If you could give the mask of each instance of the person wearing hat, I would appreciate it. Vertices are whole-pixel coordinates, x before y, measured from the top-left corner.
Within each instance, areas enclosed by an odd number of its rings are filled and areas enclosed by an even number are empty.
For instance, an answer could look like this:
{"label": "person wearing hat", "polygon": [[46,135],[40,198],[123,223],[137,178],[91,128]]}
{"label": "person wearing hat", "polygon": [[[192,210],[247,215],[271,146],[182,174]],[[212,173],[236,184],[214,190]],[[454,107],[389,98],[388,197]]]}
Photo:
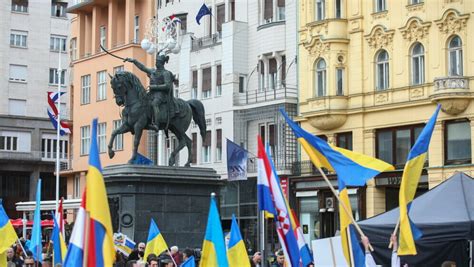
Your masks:
{"label": "person wearing hat", "polygon": [[173,261],[170,256],[164,253],[161,256],[160,254],[159,261],[160,262],[159,265],[161,267],[174,267],[174,265]]}

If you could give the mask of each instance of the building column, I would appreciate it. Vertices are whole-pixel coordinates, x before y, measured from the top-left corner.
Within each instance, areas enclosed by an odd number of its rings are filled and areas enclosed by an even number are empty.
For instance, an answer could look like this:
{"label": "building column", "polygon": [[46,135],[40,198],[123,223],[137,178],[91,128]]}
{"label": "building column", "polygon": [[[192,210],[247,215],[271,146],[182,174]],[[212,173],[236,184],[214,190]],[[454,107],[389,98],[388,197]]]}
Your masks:
{"label": "building column", "polygon": [[113,47],[117,45],[117,40],[115,32],[117,31],[116,18],[118,14],[117,11],[117,3],[113,0],[109,0],[108,5],[108,19],[107,40],[107,45],[108,49],[112,49]]}
{"label": "building column", "polygon": [[277,65],[276,80],[275,89],[280,89],[281,87],[281,77],[282,65],[281,67],[282,62],[282,58],[280,54],[279,53],[275,53],[275,58]]}
{"label": "building column", "polygon": [[37,188],[38,181],[40,177],[40,173],[37,169],[30,173],[30,183],[29,196],[29,200],[35,200]]}
{"label": "building column", "polygon": [[96,52],[100,51],[99,47],[100,41],[100,33],[98,21],[98,16],[100,16],[100,7],[96,5],[95,5],[92,10],[92,19],[91,30],[92,35],[91,40],[91,54],[95,54]]}
{"label": "building column", "polygon": [[269,59],[267,57],[263,57],[264,69],[264,88],[262,89],[267,90],[269,87]]}
{"label": "building column", "polygon": [[125,5],[125,38],[124,43],[126,44],[130,43],[133,38],[134,25],[135,9],[135,0],[126,0]]}
{"label": "building column", "polygon": [[166,151],[165,142],[165,137],[162,130],[161,129],[158,133],[157,137],[158,141],[158,146],[157,155],[158,153],[157,165],[162,166],[168,165],[166,163],[166,156],[165,149]]}
{"label": "building column", "polygon": [[225,5],[225,18],[224,22],[229,22],[231,18],[230,16],[231,14],[230,15],[230,10],[231,6],[230,5],[230,1],[228,0],[226,0],[224,1]]}
{"label": "building column", "polygon": [[212,30],[210,34],[211,36],[215,33],[217,33],[217,21],[216,16],[217,12],[216,7],[215,0],[212,0],[212,6],[211,4],[212,10],[212,14],[210,17],[209,15],[212,26]]}
{"label": "building column", "polygon": [[[444,158],[444,154],[447,151],[444,151],[444,125],[443,121],[437,121],[434,128],[431,139],[428,152],[429,167],[435,167],[443,166]],[[439,168],[434,169],[430,168],[428,171],[428,185],[429,189],[437,185],[443,181],[443,170]],[[473,125],[471,121],[471,130]]]}
{"label": "building column", "polygon": [[85,36],[86,32],[85,28],[86,24],[86,17],[84,13],[82,12],[78,14],[78,20],[79,32],[77,36],[77,42],[76,40],[77,48],[77,52],[76,59],[78,59],[82,58],[85,54]]}
{"label": "building column", "polygon": [[85,36],[84,41],[84,56],[90,55],[92,54],[92,50],[91,46],[92,42],[92,24],[92,18],[91,14],[87,14],[85,15],[84,36]]}
{"label": "building column", "polygon": [[272,5],[273,11],[272,9],[273,13],[273,17],[272,21],[274,22],[277,21],[277,8],[278,0],[273,0],[273,7]]}

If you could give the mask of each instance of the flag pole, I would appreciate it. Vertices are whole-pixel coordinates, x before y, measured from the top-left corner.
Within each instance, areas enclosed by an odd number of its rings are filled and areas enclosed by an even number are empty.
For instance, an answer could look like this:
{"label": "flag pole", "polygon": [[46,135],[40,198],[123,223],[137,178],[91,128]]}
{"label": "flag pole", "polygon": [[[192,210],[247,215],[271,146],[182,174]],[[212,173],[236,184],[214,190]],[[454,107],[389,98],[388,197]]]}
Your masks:
{"label": "flag pole", "polygon": [[265,239],[265,218],[264,211],[262,210],[259,215],[261,216],[257,217],[260,219],[260,242],[261,260],[264,266],[266,266],[266,261],[267,257],[265,247],[266,240]]}
{"label": "flag pole", "polygon": [[[349,211],[344,202],[341,201],[338,193],[332,185],[326,175],[318,165],[314,164],[313,164],[318,170],[321,174],[333,193],[337,199],[339,203],[343,208],[348,217],[350,218],[352,223],[356,228],[361,237],[364,237],[365,235],[353,217],[352,213],[350,212]],[[369,244],[369,248],[372,252],[374,250],[370,243]]]}
{"label": "flag pole", "polygon": [[55,208],[56,214],[58,213],[59,203],[59,166],[60,162],[59,161],[60,139],[61,117],[61,82],[62,75],[61,62],[61,44],[58,51],[58,65],[57,72],[58,78],[57,97],[58,95],[57,102],[57,108],[58,112],[57,117],[57,123],[56,140],[57,138],[56,147],[56,185],[55,204]]}
{"label": "flag pole", "polygon": [[[392,235],[396,235],[399,228],[400,222],[400,217],[399,215],[397,223],[392,234]],[[391,249],[393,246],[393,244],[391,240],[388,247],[389,248]]]}

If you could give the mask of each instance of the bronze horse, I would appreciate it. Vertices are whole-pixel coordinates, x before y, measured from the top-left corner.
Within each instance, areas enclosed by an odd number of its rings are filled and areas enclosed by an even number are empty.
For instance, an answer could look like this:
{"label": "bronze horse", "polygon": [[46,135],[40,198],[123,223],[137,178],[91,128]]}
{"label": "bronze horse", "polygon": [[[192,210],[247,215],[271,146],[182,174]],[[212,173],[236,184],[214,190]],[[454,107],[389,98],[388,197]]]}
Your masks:
{"label": "bronze horse", "polygon": [[192,118],[199,127],[201,136],[204,140],[206,133],[205,113],[203,104],[199,100],[193,99],[186,101],[179,98],[176,99],[178,111],[170,113],[166,110],[161,111],[167,113],[170,117],[166,123],[161,123],[157,125],[153,124],[153,112],[151,96],[147,92],[138,78],[132,72],[122,71],[111,76],[111,86],[115,96],[115,101],[118,106],[124,106],[122,113],[122,125],[112,132],[111,138],[108,145],[108,153],[110,158],[113,158],[115,154],[112,148],[116,135],[131,132],[134,137],[134,143],[132,156],[128,163],[132,163],[136,159],[138,146],[144,129],[151,130],[170,130],[176,137],[179,143],[175,150],[172,151],[168,162],[169,166],[175,165],[175,159],[178,152],[186,146],[188,149],[188,159],[185,166],[189,167],[191,162],[192,148],[192,140],[186,135],[186,131],[189,127]]}

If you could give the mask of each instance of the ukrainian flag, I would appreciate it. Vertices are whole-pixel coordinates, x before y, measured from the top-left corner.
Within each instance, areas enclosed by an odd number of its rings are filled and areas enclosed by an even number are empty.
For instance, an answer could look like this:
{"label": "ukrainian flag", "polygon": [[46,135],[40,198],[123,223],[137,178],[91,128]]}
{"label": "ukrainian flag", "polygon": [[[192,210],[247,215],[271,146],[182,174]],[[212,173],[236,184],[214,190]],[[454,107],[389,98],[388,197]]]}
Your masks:
{"label": "ukrainian flag", "polygon": [[168,247],[157,225],[153,219],[151,219],[148,237],[145,251],[144,258],[147,259],[148,255],[152,253],[156,255],[160,255],[163,251],[167,251]]}
{"label": "ukrainian flag", "polygon": [[393,166],[375,158],[337,147],[329,144],[323,140],[307,132],[290,119],[283,109],[280,109],[281,112],[300,143],[309,156],[311,160],[316,166],[323,167],[330,171],[337,173],[338,179],[343,179],[345,186],[364,186],[367,180],[371,179],[381,172],[389,170],[394,170]]}
{"label": "ukrainian flag", "polygon": [[90,218],[89,223],[89,235],[86,254],[87,256],[87,266],[112,266],[115,259],[115,251],[114,247],[112,226],[106,190],[99,156],[97,140],[97,119],[94,119],[92,123],[91,143],[89,159],[89,167],[86,179],[86,196],[87,200],[86,205],[86,210],[89,214]]}
{"label": "ukrainian flag", "polygon": [[55,265],[60,264],[62,265],[64,260],[65,260],[67,249],[64,239],[60,230],[60,228],[55,216],[53,216],[54,224],[51,240],[53,241],[53,266],[57,266]]}
{"label": "ukrainian flag", "polygon": [[200,264],[201,267],[215,266],[224,267],[228,267],[224,237],[221,224],[220,219],[214,194],[212,193],[207,225],[205,237],[203,243]]}
{"label": "ukrainian flag", "polygon": [[228,259],[229,267],[246,267],[246,266],[250,267],[250,263],[246,248],[244,243],[234,214],[232,216],[232,221],[230,234],[230,238],[228,246],[227,255]]}
{"label": "ukrainian flag", "polygon": [[9,218],[6,213],[0,199],[0,236],[3,238],[0,238],[0,266],[6,266],[6,250],[12,246],[16,241],[18,238],[16,233],[11,223]]}
{"label": "ukrainian flag", "polygon": [[408,215],[410,203],[414,198],[421,174],[426,158],[431,137],[441,105],[438,105],[436,110],[420,134],[410,152],[405,165],[399,192],[400,218],[400,230],[398,255],[416,255],[417,253],[414,240],[421,237],[421,233],[411,221]]}

